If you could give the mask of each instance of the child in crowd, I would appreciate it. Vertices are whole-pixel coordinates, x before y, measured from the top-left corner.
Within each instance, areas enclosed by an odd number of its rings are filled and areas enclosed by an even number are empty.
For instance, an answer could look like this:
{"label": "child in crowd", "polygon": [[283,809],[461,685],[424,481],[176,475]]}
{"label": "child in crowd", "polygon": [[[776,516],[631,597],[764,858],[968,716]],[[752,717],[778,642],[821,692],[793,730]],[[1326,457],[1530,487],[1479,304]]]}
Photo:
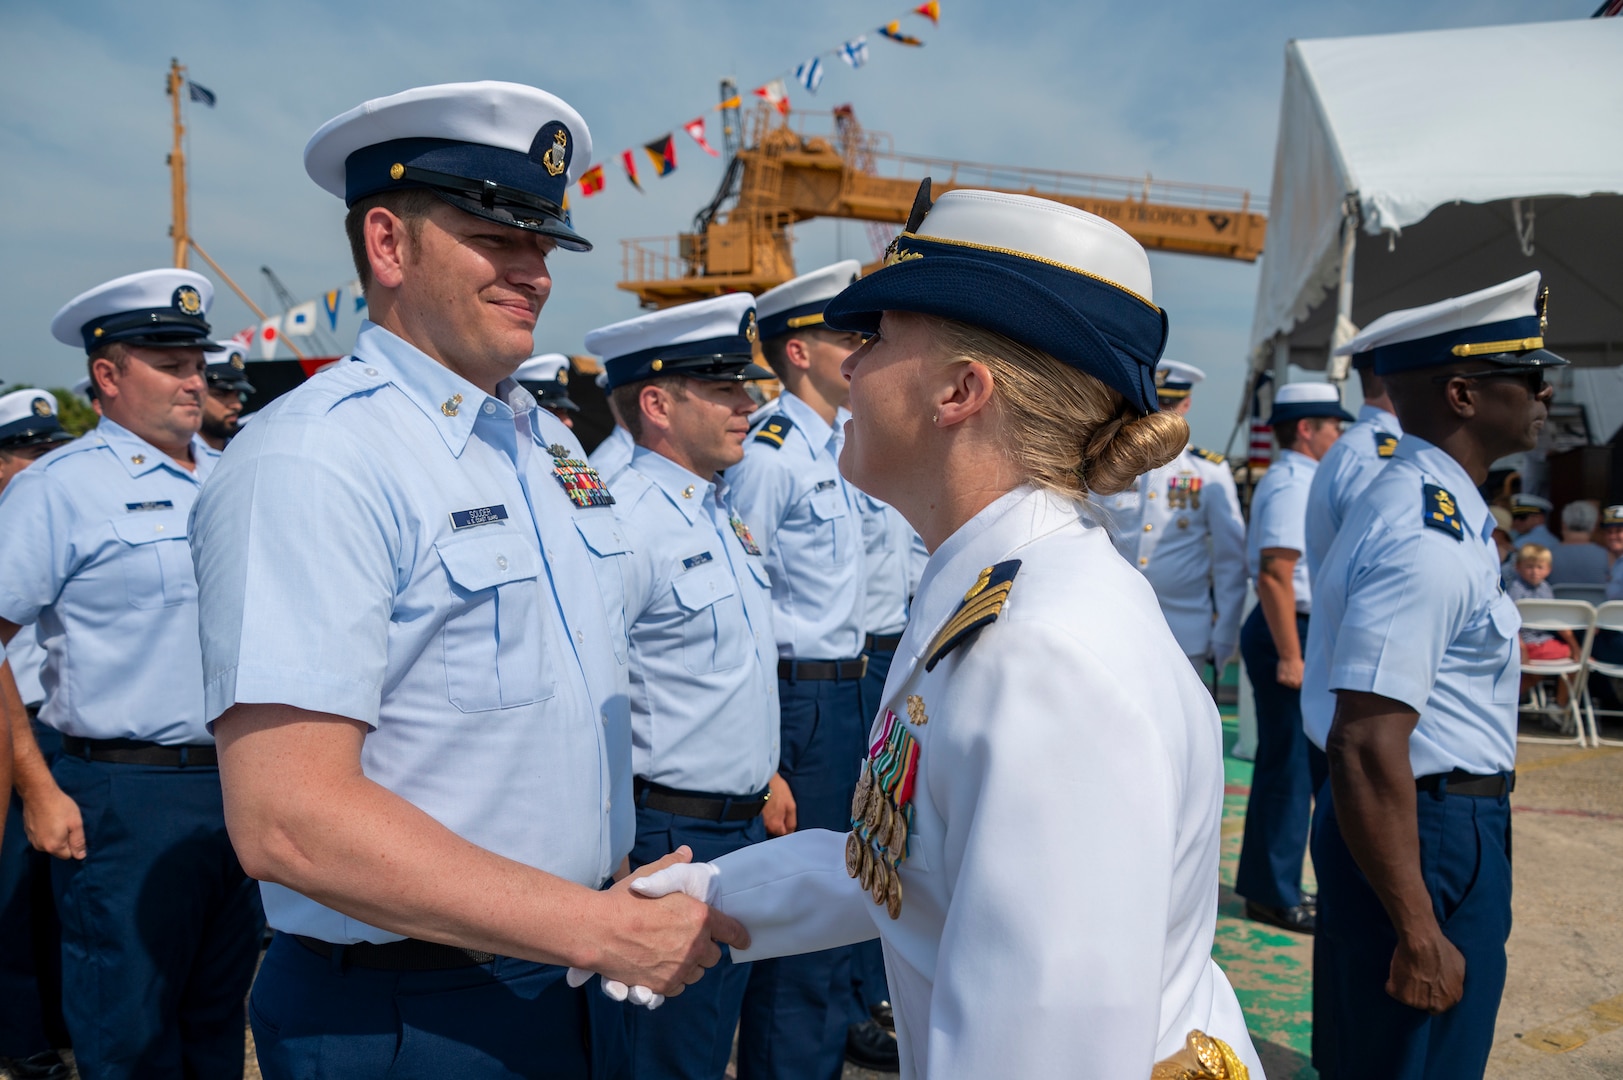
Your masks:
{"label": "child in crowd", "polygon": [[[1515,601],[1527,599],[1555,599],[1553,589],[1547,580],[1552,568],[1552,552],[1548,547],[1530,542],[1517,549],[1515,560],[1515,573],[1506,585],[1506,592]],[[1571,659],[1577,651],[1577,641],[1571,630],[1545,631],[1523,629],[1520,634],[1521,662],[1560,661]],[[1564,710],[1567,704],[1568,690],[1565,680],[1558,680],[1558,710]],[[1535,673],[1522,675],[1521,690],[1524,694],[1544,676]]]}

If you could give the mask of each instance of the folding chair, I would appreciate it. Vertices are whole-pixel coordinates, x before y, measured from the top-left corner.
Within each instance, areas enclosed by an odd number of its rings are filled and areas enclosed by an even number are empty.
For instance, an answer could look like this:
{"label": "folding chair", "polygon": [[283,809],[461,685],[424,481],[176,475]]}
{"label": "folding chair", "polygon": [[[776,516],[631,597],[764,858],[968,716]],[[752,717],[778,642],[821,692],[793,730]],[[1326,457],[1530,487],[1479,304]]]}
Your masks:
{"label": "folding chair", "polygon": [[[1623,601],[1609,601],[1601,604],[1596,608],[1595,621],[1596,632],[1605,631],[1623,632]],[[1595,745],[1623,745],[1623,740],[1600,738],[1596,715],[1623,715],[1623,711],[1612,709],[1596,709],[1587,694],[1587,678],[1585,684],[1591,739]],[[1588,671],[1615,679],[1623,679],[1623,663],[1596,660],[1591,656],[1588,660]]]}
{"label": "folding chair", "polygon": [[[1524,630],[1557,631],[1572,631],[1578,639],[1578,649],[1569,659],[1556,661],[1531,661],[1520,664],[1520,673],[1556,677],[1568,689],[1568,703],[1565,710],[1574,731],[1574,735],[1546,736],[1517,735],[1520,742],[1587,745],[1582,706],[1586,686],[1583,678],[1594,636],[1596,609],[1585,601],[1560,599],[1548,600],[1526,599],[1517,602]],[[1544,714],[1546,701],[1541,685],[1532,688],[1532,705],[1521,707],[1520,712],[1535,711]]]}
{"label": "folding chair", "polygon": [[1555,598],[1562,599],[1582,600],[1597,607],[1606,601],[1606,585],[1586,583],[1560,583],[1551,585]]}

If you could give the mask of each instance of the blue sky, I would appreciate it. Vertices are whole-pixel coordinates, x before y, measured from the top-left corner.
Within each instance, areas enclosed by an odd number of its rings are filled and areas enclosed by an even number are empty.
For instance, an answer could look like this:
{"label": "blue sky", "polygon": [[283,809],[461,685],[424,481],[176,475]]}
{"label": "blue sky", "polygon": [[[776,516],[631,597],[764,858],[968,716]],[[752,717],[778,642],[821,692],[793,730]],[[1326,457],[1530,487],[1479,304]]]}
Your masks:
{"label": "blue sky", "polygon": [[[871,63],[855,72],[834,61],[816,97],[791,86],[794,105],[824,110],[849,101],[866,127],[891,134],[897,150],[929,156],[1244,187],[1265,198],[1271,175],[1284,49],[1287,40],[1586,17],[1594,0],[1521,0],[1210,4],[1183,0],[1153,4],[945,0],[940,28],[914,16],[903,22],[929,44],[913,50],[879,39],[872,29],[913,6],[913,2],[666,0],[556,4],[539,0],[361,3],[170,2],[53,4],[0,0],[0,296],[0,381],[66,385],[82,375],[82,355],[49,337],[50,316],[77,292],[119,274],[167,264],[169,107],[162,84],[171,55],[218,96],[218,108],[189,110],[193,234],[261,305],[275,307],[259,267],[269,265],[302,300],[353,276],[341,227],[343,207],[304,176],[301,149],[319,124],[365,99],[428,83],[488,78],[528,82],[564,96],[584,114],[610,186],[596,199],[571,198],[577,226],[598,245],[592,254],[560,253],[554,260],[555,289],[537,329],[537,351],[579,352],[587,329],[635,314],[635,300],[613,286],[620,277],[620,238],[676,234],[709,199],[722,173],[678,128],[716,103],[718,79],[734,74],[744,90],[857,33],[868,33]],[[1197,444],[1223,447],[1235,414],[1257,276],[1255,265],[1152,254],[1156,296],[1172,320],[1168,355],[1205,367],[1210,377],[1191,414]],[[802,270],[842,256],[872,257],[863,226],[820,222],[798,228],[796,255]],[[621,181],[617,153],[674,129],[680,168],[663,181],[643,170],[645,197]],[[245,305],[221,289],[211,319],[227,334],[255,321]]]}

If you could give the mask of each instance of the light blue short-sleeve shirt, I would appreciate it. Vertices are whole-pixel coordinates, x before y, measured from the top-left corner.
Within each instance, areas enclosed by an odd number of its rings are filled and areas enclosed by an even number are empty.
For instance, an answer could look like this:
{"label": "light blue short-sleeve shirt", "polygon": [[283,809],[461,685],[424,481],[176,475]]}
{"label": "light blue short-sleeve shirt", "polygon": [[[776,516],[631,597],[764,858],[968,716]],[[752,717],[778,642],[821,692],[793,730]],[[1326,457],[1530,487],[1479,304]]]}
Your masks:
{"label": "light blue short-sleeve shirt", "polygon": [[612,485],[629,464],[633,455],[635,444],[628,430],[616,424],[610,433],[592,452],[588,460],[604,481]]}
{"label": "light blue short-sleeve shirt", "polygon": [[[367,322],[352,355],[270,405],[233,441],[194,516],[194,546],[204,614],[201,624],[208,717],[213,720],[237,703],[279,703],[367,724],[361,764],[366,775],[483,849],[592,888],[607,878],[630,848],[634,831],[621,562],[628,546],[604,490],[569,431],[510,379],[491,397],[388,331]],[[265,910],[273,928],[341,943],[397,939],[281,886],[264,884]]]}
{"label": "light blue short-sleeve shirt", "polygon": [[866,580],[864,627],[865,633],[888,636],[901,634],[907,623],[910,604],[917,580],[914,571],[916,545],[922,549],[922,543],[898,510],[858,490],[857,501],[862,517],[866,566]]}
{"label": "light blue short-sleeve shirt", "polygon": [[631,712],[634,775],[669,788],[722,795],[749,795],[764,791],[778,764],[779,706],[768,572],[748,525],[731,509],[724,489],[655,452],[640,447],[615,483],[616,509],[632,550],[626,561],[627,620],[631,646]]}
{"label": "light blue short-sleeve shirt", "polygon": [[1403,434],[1395,414],[1374,406],[1364,405],[1360,410],[1358,421],[1344,432],[1317,465],[1309,491],[1306,525],[1306,556],[1310,575],[1316,572],[1352,504],[1389,460],[1395,443]]}
{"label": "light blue short-sleeve shirt", "polygon": [[843,437],[843,415],[831,426],[801,400],[786,391],[768,409],[768,416],[781,414],[793,424],[778,443],[761,439],[762,423],[745,442],[745,459],[725,472],[733,504],[752,530],[764,553],[771,581],[774,625],[780,657],[823,660],[855,658],[863,651],[865,633],[866,583],[862,518],[857,491],[842,478],[837,464]]}
{"label": "light blue short-sleeve shirt", "polygon": [[1304,614],[1312,611],[1311,581],[1306,558],[1306,520],[1308,495],[1318,463],[1295,450],[1284,450],[1258,484],[1251,503],[1251,518],[1247,532],[1247,569],[1254,581],[1259,575],[1261,551],[1270,548],[1293,550],[1303,554],[1296,561],[1293,576],[1293,585],[1297,612]]}
{"label": "light blue short-sleeve shirt", "polygon": [[5,650],[21,699],[26,706],[37,708],[44,700],[42,676],[46,655],[43,647],[39,645],[36,628],[24,628],[15,635]]}
{"label": "light blue short-sleeve shirt", "polygon": [[49,453],[15,477],[0,496],[0,617],[25,627],[37,623],[38,644],[45,650],[40,721],[64,734],[91,739],[127,738],[173,745],[212,743],[204,722],[202,662],[198,647],[198,595],[188,543],[188,514],[220,456],[195,436],[191,445],[194,472],[118,424],[106,418],[90,434]]}
{"label": "light blue short-sleeve shirt", "polygon": [[[1315,617],[1308,641],[1302,700],[1305,732],[1322,749],[1333,722],[1336,690],[1370,692],[1403,703],[1420,714],[1410,741],[1411,766],[1416,777],[1461,769],[1481,776],[1514,767],[1519,668],[1519,613],[1502,588],[1490,511],[1461,465],[1441,449],[1411,434],[1403,437],[1394,455],[1350,511],[1315,581]],[[1450,504],[1458,529],[1448,522]]]}

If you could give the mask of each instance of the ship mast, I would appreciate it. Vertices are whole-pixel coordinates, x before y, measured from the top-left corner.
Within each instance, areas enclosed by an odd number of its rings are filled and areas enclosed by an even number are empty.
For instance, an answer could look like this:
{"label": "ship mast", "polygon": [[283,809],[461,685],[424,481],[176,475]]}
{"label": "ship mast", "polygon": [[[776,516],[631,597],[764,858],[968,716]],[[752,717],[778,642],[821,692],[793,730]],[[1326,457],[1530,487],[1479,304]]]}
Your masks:
{"label": "ship mast", "polygon": [[[192,237],[188,226],[186,173],[183,140],[185,130],[182,119],[181,96],[185,84],[184,71],[177,58],[172,59],[166,82],[166,93],[171,97],[173,144],[168,158],[171,174],[172,219],[169,233],[173,240],[173,259],[176,268],[187,268],[189,253],[194,250],[250,309],[263,322],[270,318]],[[284,333],[279,339],[300,360],[306,359],[305,355]]]}

